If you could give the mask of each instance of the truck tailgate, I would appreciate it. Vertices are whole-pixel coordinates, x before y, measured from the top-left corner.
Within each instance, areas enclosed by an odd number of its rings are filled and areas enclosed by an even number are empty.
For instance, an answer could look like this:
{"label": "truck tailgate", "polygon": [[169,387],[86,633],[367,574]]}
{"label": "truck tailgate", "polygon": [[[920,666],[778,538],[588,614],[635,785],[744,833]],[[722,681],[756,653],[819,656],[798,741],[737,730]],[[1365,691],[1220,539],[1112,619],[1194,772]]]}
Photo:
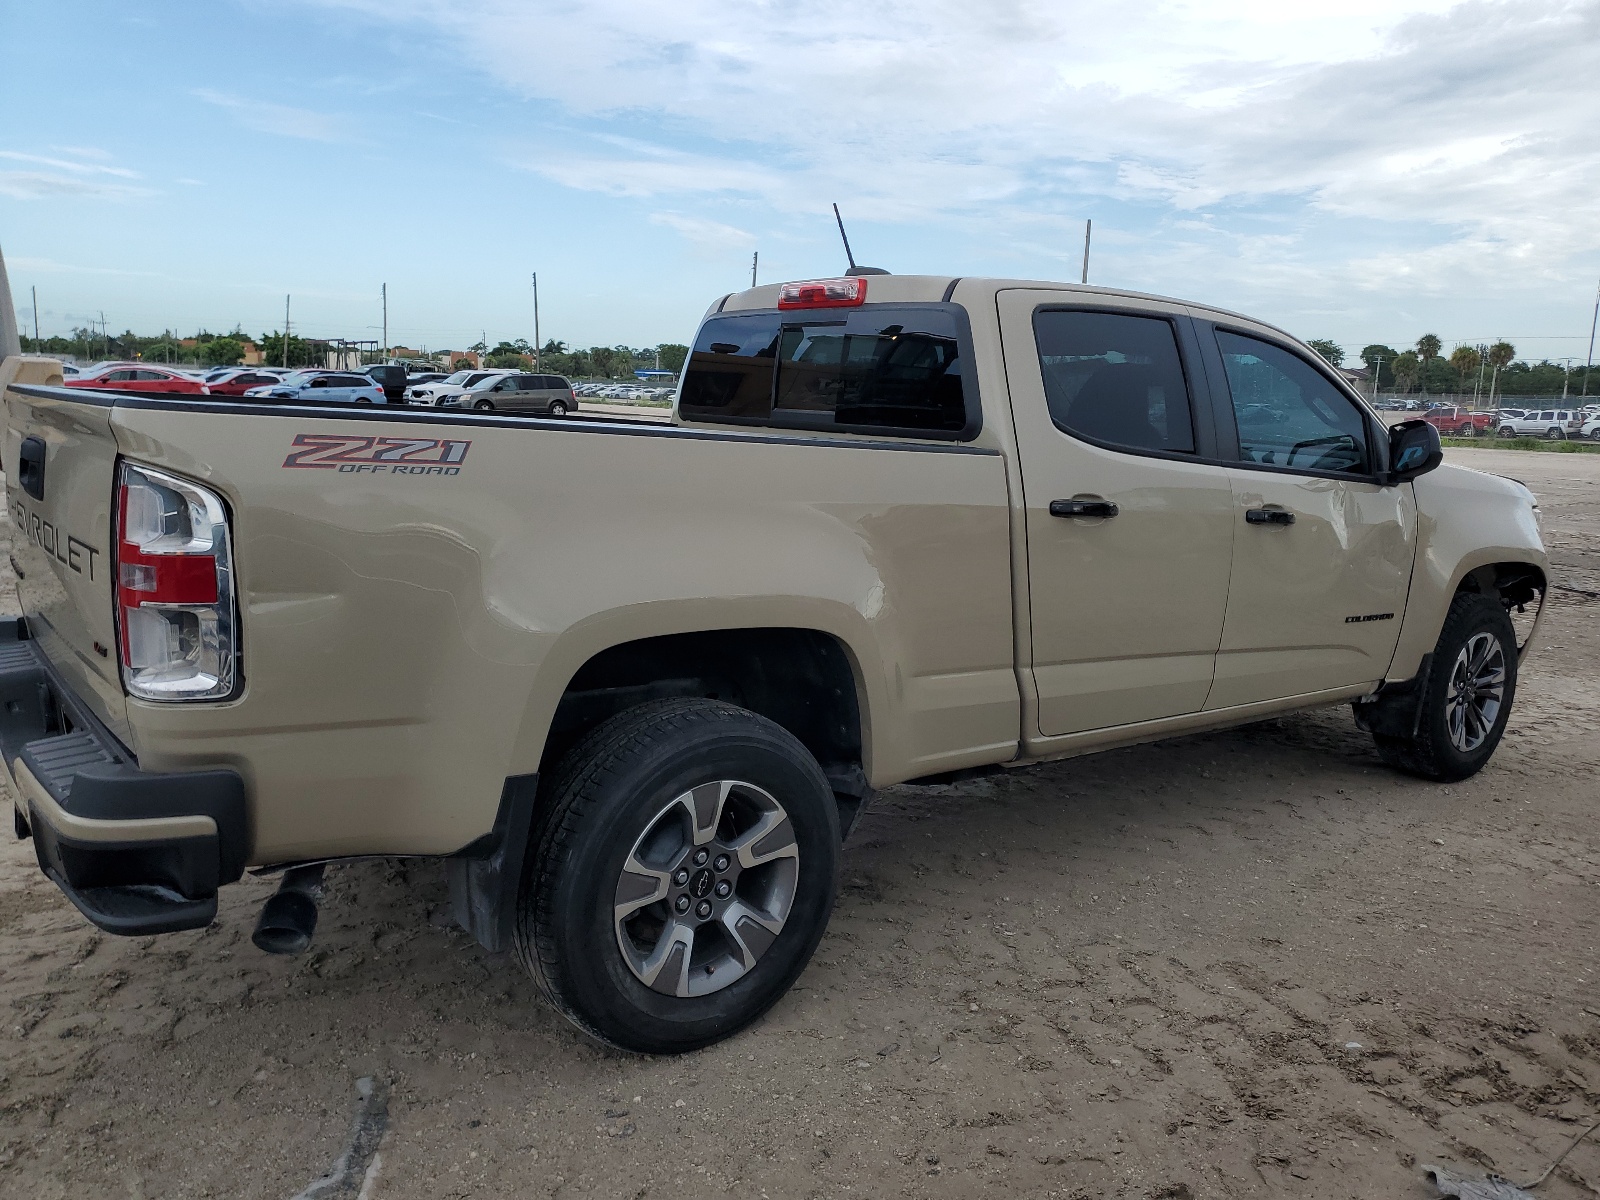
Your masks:
{"label": "truck tailgate", "polygon": [[65,682],[119,738],[129,741],[125,704],[120,679],[114,618],[112,499],[117,448],[111,425],[110,397],[86,391],[82,402],[36,392],[24,385],[5,386],[6,424],[3,458],[8,511],[15,526],[12,549],[21,603],[30,631]]}

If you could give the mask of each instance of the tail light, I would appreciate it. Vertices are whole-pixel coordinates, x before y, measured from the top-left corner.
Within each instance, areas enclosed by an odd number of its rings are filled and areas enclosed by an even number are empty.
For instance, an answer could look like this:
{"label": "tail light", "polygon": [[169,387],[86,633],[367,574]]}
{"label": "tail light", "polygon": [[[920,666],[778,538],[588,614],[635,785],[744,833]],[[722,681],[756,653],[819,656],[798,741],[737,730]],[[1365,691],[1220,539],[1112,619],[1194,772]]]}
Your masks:
{"label": "tail light", "polygon": [[116,603],[124,686],[130,696],[150,700],[215,700],[230,697],[237,683],[237,625],[227,512],[220,497],[205,487],[152,469],[123,462],[118,477]]}
{"label": "tail light", "polygon": [[865,303],[868,280],[862,276],[786,283],[782,285],[778,302],[779,309],[856,307]]}

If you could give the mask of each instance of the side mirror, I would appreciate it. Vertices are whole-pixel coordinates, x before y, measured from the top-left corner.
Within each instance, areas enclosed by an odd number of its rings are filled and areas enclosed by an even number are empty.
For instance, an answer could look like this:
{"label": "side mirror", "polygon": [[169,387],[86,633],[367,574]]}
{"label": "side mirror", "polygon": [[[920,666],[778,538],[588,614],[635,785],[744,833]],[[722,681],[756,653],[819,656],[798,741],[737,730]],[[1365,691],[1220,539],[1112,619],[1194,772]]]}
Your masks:
{"label": "side mirror", "polygon": [[1389,429],[1389,460],[1388,483],[1393,484],[1408,482],[1434,469],[1442,463],[1443,453],[1439,432],[1436,427],[1420,418],[1397,423]]}

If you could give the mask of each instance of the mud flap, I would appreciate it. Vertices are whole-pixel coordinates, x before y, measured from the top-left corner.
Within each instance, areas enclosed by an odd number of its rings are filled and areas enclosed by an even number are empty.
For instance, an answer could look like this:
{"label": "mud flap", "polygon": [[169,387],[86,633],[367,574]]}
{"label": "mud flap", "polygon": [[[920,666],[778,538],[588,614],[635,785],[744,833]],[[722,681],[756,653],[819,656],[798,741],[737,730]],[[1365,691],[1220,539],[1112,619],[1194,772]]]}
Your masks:
{"label": "mud flap", "polygon": [[539,776],[534,774],[506,778],[493,830],[448,859],[447,866],[453,915],[458,924],[490,952],[501,952],[510,946],[518,892],[528,847]]}

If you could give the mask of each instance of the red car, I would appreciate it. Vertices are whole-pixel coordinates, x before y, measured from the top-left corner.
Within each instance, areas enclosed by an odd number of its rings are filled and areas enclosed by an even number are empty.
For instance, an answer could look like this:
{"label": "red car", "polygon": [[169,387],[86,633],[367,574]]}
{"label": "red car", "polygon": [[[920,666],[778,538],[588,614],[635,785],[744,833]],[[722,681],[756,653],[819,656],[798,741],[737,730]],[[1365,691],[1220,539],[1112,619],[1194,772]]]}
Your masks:
{"label": "red car", "polygon": [[258,387],[274,385],[280,382],[282,376],[246,368],[217,378],[206,384],[210,395],[242,396],[247,389]]}
{"label": "red car", "polygon": [[1485,435],[1493,429],[1495,422],[1495,414],[1476,412],[1456,407],[1437,407],[1427,411],[1422,419],[1436,428],[1442,436],[1468,437]]}
{"label": "red car", "polygon": [[64,381],[67,387],[134,392],[196,394],[208,394],[207,386],[194,378],[165,368],[143,365],[116,365],[93,375],[74,378]]}

